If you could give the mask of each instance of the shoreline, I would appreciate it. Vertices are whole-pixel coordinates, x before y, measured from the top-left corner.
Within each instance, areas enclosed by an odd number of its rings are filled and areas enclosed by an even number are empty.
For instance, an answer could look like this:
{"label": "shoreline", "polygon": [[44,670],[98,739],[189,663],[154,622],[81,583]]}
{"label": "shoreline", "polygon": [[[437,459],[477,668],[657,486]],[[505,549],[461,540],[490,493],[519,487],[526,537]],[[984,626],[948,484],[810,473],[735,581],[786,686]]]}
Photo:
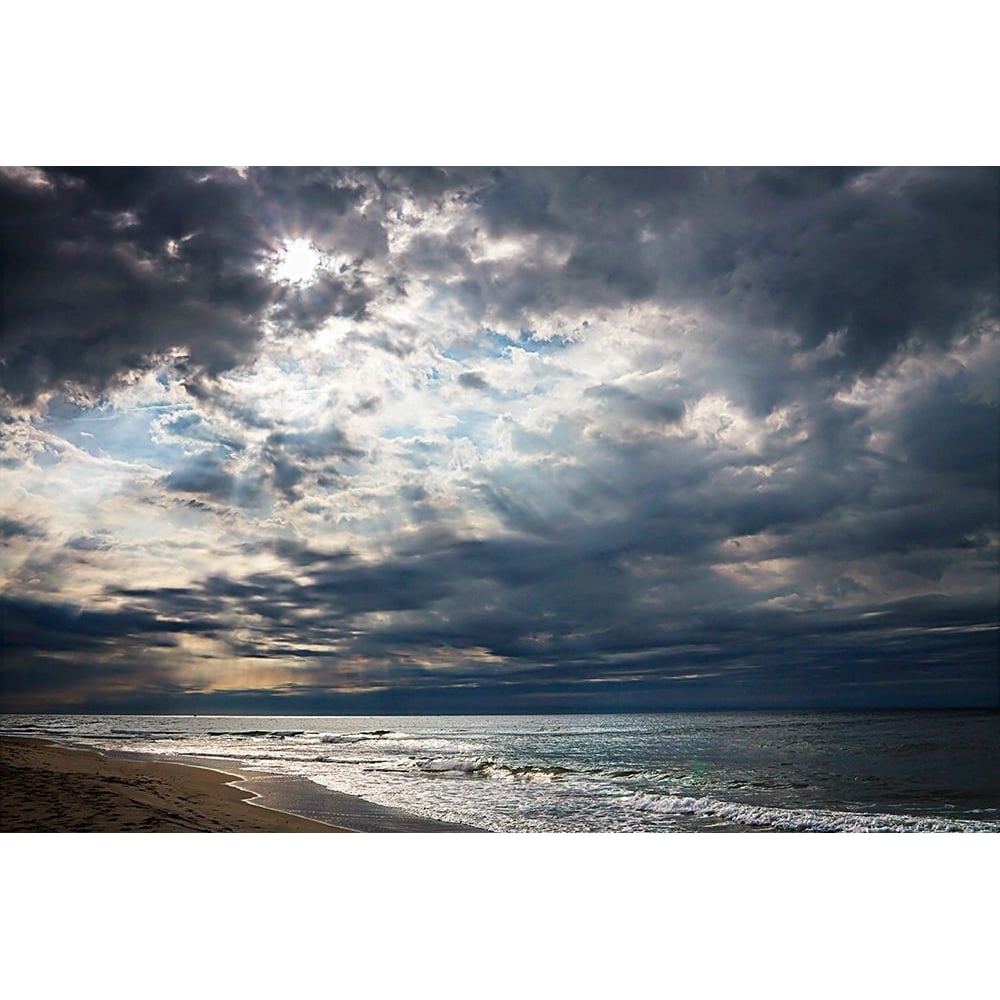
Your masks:
{"label": "shoreline", "polygon": [[429,820],[327,789],[305,779],[242,770],[232,762],[206,758],[161,758],[129,752],[109,753],[49,739],[0,735],[0,833],[90,832],[185,832],[320,833],[363,832],[476,832],[469,828]]}

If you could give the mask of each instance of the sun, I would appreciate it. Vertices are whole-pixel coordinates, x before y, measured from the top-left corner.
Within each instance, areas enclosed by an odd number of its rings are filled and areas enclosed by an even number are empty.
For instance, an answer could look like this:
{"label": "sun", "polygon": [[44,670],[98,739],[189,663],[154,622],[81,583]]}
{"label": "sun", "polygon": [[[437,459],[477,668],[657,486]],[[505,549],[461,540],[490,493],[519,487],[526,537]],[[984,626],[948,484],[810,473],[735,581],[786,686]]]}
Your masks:
{"label": "sun", "polygon": [[298,286],[306,286],[314,283],[324,262],[324,256],[308,238],[297,238],[285,241],[272,260],[270,275],[272,280]]}

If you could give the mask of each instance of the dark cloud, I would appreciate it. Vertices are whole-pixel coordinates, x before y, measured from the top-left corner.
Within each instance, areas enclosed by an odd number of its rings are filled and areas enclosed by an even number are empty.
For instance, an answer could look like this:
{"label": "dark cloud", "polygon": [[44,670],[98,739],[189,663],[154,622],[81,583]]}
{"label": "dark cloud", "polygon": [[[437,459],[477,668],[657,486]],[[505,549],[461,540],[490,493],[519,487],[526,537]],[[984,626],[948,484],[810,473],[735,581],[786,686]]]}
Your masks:
{"label": "dark cloud", "polygon": [[[249,356],[259,336],[251,317],[266,304],[270,289],[254,267],[261,244],[256,226],[248,220],[245,199],[235,181],[220,177],[201,180],[194,171],[60,171],[50,171],[50,185],[27,188],[7,177],[0,178],[0,225],[2,232],[4,287],[4,328],[0,377],[7,392],[20,402],[69,381],[95,394],[173,348],[184,348],[207,371],[220,371]],[[176,253],[169,252],[170,240],[177,241]]]}
{"label": "dark cloud", "polygon": [[[844,704],[862,703],[866,681],[917,692],[953,675],[955,658],[960,659],[959,697],[988,695],[996,664],[995,602],[986,595],[972,601],[931,594],[906,600],[801,611],[690,606],[669,620],[613,599],[626,578],[612,573],[614,559],[602,564],[568,560],[564,547],[541,548],[521,542],[482,544],[440,540],[377,568],[360,564],[346,552],[324,553],[293,545],[278,548],[297,568],[297,577],[261,573],[241,582],[217,576],[197,588],[129,589],[120,593],[144,608],[98,615],[26,601],[6,604],[13,649],[97,651],[123,636],[179,631],[229,634],[236,621],[253,617],[256,640],[230,639],[230,648],[238,655],[263,660],[294,656],[311,663],[312,682],[335,681],[339,662],[357,655],[390,665],[399,690],[432,705],[450,685],[466,681],[483,688],[464,702],[485,710],[499,696],[503,705],[537,706],[539,696],[565,708],[593,707],[616,690],[624,708],[720,705]],[[411,662],[437,650],[451,650],[459,659],[445,672],[424,669]],[[410,613],[409,617],[359,631],[358,624],[373,610]],[[578,579],[581,573],[593,579],[593,604]],[[825,671],[825,684],[816,690],[816,669]],[[495,658],[491,666],[476,657],[483,651]],[[873,679],[872,649],[880,651]]]}
{"label": "dark cloud", "polygon": [[263,452],[272,469],[274,486],[288,502],[302,500],[303,492],[297,487],[311,474],[328,483],[336,482],[340,475],[338,466],[343,462],[364,457],[364,452],[351,444],[343,431],[334,424],[323,428],[307,431],[276,431],[269,434]]}
{"label": "dark cloud", "polygon": [[938,386],[904,411],[899,427],[899,441],[907,460],[930,471],[948,477],[951,490],[974,487],[990,491],[1000,480],[1000,409],[997,405],[963,397],[947,386]]}
{"label": "dark cloud", "polygon": [[820,344],[829,333],[842,333],[842,364],[871,370],[911,337],[942,343],[971,330],[997,307],[999,183],[994,169],[892,170],[653,170],[628,168],[608,170],[541,170],[504,173],[481,184],[477,198],[484,221],[494,233],[542,234],[563,240],[570,251],[564,266],[531,265],[492,290],[493,306],[514,322],[523,308],[542,310],[657,299],[696,302],[729,319],[790,330],[809,348]]}
{"label": "dark cloud", "polygon": [[224,466],[222,461],[210,452],[203,452],[190,458],[179,468],[170,473],[162,482],[167,490],[204,494],[219,499],[228,500],[234,495],[237,480]]}
{"label": "dark cloud", "polygon": [[489,384],[481,372],[470,371],[468,372],[462,372],[458,377],[458,382],[463,388],[484,391],[489,389]]}
{"label": "dark cloud", "polygon": [[113,547],[111,543],[106,537],[94,536],[77,536],[67,541],[65,547],[70,550],[86,552],[107,551]]}
{"label": "dark cloud", "polygon": [[[373,295],[356,273],[325,275],[310,290],[277,289],[261,265],[290,225],[317,228],[317,238],[350,250],[356,261],[384,251],[384,236],[378,223],[343,223],[344,213],[361,197],[363,186],[342,179],[337,172],[282,170],[256,171],[250,179],[225,170],[128,168],[62,168],[45,171],[46,184],[29,184],[12,173],[0,174],[0,268],[4,276],[4,324],[0,360],[0,386],[17,402],[30,402],[37,394],[69,384],[95,395],[172,352],[183,351],[191,370],[216,375],[252,358],[268,316],[295,329],[313,329],[329,315],[360,316]],[[316,221],[333,218],[328,228],[316,227]]]}
{"label": "dark cloud", "polygon": [[47,533],[44,529],[30,521],[25,521],[9,517],[0,517],[0,538],[5,539],[23,538],[28,539],[38,539],[47,537]]}
{"label": "dark cloud", "polygon": [[363,452],[350,444],[344,432],[337,426],[331,425],[321,429],[310,431],[281,431],[270,434],[267,441],[270,446],[281,449],[294,456],[306,459],[356,458],[363,456]]}
{"label": "dark cloud", "polygon": [[733,241],[732,264],[714,277],[720,289],[761,321],[779,323],[798,334],[808,346],[820,343],[829,333],[843,331],[846,360],[871,370],[911,336],[941,342],[971,331],[996,304],[998,192],[996,172],[991,170],[870,172],[816,200],[782,187],[755,205],[756,219],[746,212]]}
{"label": "dark cloud", "polygon": [[368,305],[377,297],[377,290],[368,286],[359,273],[345,273],[334,275],[322,273],[309,286],[283,288],[277,293],[275,319],[283,324],[293,333],[315,330],[331,317],[345,317],[357,320],[364,319]]}
{"label": "dark cloud", "polygon": [[584,395],[609,402],[616,415],[629,416],[654,423],[676,423],[684,416],[684,401],[678,398],[668,398],[652,399],[641,396],[619,386],[610,385],[587,388]]}
{"label": "dark cloud", "polygon": [[124,609],[113,611],[86,610],[72,605],[56,604],[27,599],[2,597],[0,601],[0,616],[3,622],[4,646],[12,655],[22,650],[54,652],[85,652],[114,645],[118,639],[167,633],[191,633],[212,631],[212,623],[190,619],[169,620],[147,612]]}

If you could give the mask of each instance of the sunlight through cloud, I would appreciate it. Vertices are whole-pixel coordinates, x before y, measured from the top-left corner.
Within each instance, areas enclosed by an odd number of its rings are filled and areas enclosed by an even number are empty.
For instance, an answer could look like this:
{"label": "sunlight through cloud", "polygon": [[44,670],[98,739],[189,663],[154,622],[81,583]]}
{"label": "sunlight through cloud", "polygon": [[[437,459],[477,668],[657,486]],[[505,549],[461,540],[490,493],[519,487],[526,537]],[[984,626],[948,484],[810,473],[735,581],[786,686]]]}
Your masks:
{"label": "sunlight through cloud", "polygon": [[271,260],[269,272],[272,281],[307,287],[315,282],[324,266],[324,256],[308,238],[297,238],[284,241],[283,246]]}

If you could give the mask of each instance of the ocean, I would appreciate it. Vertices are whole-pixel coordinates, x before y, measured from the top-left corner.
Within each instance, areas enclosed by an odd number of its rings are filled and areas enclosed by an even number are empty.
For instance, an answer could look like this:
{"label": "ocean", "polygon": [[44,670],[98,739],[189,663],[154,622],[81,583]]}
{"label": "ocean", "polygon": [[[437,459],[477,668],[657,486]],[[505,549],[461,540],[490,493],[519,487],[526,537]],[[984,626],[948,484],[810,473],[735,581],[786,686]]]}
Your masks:
{"label": "ocean", "polygon": [[[294,777],[416,816],[498,832],[770,831],[865,832],[1000,831],[1000,713],[987,710],[892,712],[788,712],[517,716],[270,717],[21,715],[0,717],[0,733],[44,737],[108,752],[145,754],[227,765],[243,774],[267,773]],[[322,795],[308,813],[322,819]]]}

